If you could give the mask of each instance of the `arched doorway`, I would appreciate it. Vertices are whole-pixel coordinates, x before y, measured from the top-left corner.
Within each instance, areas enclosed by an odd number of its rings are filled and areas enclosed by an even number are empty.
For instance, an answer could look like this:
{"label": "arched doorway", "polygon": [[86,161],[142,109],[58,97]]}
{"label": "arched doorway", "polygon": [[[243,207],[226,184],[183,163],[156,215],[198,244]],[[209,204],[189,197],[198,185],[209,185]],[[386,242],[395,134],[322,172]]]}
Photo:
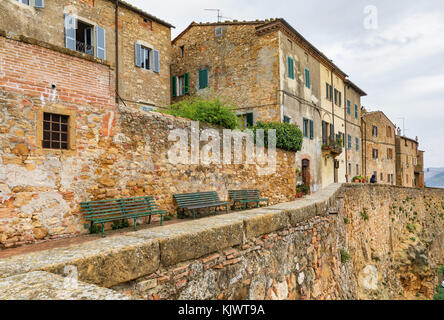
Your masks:
{"label": "arched doorway", "polygon": [[310,161],[307,159],[303,159],[302,162],[302,178],[304,185],[309,186],[310,186],[311,179],[310,170]]}

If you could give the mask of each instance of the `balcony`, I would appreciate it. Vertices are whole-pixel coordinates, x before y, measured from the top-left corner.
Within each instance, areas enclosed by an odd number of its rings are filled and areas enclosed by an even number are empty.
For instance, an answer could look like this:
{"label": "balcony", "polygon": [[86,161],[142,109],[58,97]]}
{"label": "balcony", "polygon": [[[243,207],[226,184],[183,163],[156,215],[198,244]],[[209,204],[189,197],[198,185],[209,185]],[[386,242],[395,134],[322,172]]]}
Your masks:
{"label": "balcony", "polygon": [[340,139],[334,140],[332,139],[326,143],[325,142],[322,146],[322,152],[324,157],[331,157],[335,158],[342,154],[343,150],[342,139]]}

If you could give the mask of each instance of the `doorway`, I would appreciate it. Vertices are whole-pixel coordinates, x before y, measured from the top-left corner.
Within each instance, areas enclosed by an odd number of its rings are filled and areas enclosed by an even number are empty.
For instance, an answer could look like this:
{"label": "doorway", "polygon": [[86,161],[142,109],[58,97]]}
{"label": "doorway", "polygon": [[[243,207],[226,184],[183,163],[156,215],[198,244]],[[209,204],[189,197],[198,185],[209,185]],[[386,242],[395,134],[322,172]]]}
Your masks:
{"label": "doorway", "polygon": [[311,182],[310,167],[310,161],[307,159],[303,159],[302,162],[302,178],[304,185],[309,186],[310,186]]}

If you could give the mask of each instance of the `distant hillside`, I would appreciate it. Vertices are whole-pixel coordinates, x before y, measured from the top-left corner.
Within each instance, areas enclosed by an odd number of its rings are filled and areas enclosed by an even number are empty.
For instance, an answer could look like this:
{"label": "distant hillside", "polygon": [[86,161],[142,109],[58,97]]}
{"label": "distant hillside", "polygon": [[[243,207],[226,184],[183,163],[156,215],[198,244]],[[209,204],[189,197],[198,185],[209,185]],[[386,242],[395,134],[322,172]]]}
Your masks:
{"label": "distant hillside", "polygon": [[425,176],[425,183],[427,187],[444,188],[444,168],[428,168],[430,169],[426,169]]}

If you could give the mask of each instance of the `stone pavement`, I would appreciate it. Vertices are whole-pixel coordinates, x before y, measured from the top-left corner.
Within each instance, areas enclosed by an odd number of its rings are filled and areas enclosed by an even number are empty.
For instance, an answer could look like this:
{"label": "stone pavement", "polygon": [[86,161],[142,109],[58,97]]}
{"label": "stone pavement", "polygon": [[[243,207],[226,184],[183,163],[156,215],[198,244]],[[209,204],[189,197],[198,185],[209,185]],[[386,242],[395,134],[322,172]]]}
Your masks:
{"label": "stone pavement", "polygon": [[[66,267],[75,268],[79,281],[107,288],[152,274],[162,267],[172,266],[185,261],[202,257],[208,254],[241,244],[247,239],[277,231],[311,218],[328,214],[327,209],[340,190],[340,185],[333,185],[302,200],[274,206],[179,223],[86,242],[65,247],[19,255],[0,260],[0,288],[4,288],[2,297],[7,298],[11,291],[11,297],[48,298],[58,298],[60,293],[51,289],[51,285],[45,285],[46,281],[55,283],[64,278],[56,277],[50,279],[48,274],[66,275]],[[88,292],[82,295],[75,291],[61,295],[62,299],[75,296],[82,298],[87,296]],[[48,296],[31,295],[26,292],[34,287],[38,292],[44,290]],[[25,275],[37,271],[45,272],[37,274],[41,282]],[[93,291],[99,300],[100,295],[107,297],[106,293]],[[15,286],[15,282],[23,284]]]}

